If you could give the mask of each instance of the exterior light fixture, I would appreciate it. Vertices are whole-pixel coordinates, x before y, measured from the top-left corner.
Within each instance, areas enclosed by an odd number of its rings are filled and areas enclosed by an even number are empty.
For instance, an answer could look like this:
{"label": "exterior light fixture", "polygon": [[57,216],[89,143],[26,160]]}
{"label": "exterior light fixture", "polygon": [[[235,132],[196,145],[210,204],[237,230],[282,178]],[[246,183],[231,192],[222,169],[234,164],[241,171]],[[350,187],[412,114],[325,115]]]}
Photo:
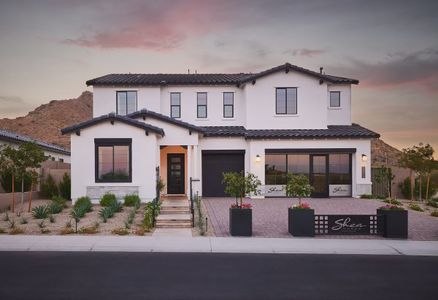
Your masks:
{"label": "exterior light fixture", "polygon": [[367,155],[363,154],[362,155],[362,160],[363,162],[367,162],[368,160],[368,159]]}
{"label": "exterior light fixture", "polygon": [[256,162],[260,162],[261,160],[261,156],[257,154],[255,160]]}

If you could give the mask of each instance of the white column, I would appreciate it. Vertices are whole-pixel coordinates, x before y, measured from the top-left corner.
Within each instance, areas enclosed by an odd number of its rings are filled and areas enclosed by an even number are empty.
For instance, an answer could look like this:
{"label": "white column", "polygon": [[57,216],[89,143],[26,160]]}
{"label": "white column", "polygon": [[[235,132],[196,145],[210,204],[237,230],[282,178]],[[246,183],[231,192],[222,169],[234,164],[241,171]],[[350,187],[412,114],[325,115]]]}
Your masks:
{"label": "white column", "polygon": [[199,174],[198,157],[198,145],[194,145],[193,148],[193,177],[197,179],[199,179]]}
{"label": "white column", "polygon": [[186,194],[189,198],[190,196],[190,177],[192,177],[192,145],[188,145],[187,148],[187,177]]}

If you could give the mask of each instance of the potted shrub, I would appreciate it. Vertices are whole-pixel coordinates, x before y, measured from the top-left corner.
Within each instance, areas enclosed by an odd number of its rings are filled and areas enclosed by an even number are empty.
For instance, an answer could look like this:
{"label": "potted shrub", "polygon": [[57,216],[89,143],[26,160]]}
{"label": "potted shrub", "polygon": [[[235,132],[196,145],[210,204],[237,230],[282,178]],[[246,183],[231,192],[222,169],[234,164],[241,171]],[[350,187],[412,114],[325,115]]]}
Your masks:
{"label": "potted shrub", "polygon": [[302,203],[301,200],[302,197],[309,197],[313,190],[313,187],[310,185],[308,177],[303,175],[299,175],[287,174],[287,182],[285,188],[287,198],[288,197],[292,197],[300,199],[298,205],[291,206],[288,210],[288,232],[294,236],[314,236],[314,209],[312,209],[308,203]]}
{"label": "potted shrub", "polygon": [[381,217],[378,219],[378,223],[379,231],[382,232],[384,237],[390,238],[394,238],[407,239],[408,235],[408,212],[404,208],[394,205],[386,205],[377,209],[377,215]]}
{"label": "potted shrub", "polygon": [[246,176],[242,173],[233,172],[223,173],[223,181],[226,185],[225,192],[231,196],[235,197],[236,202],[232,204],[229,210],[229,218],[230,234],[233,236],[252,236],[252,209],[251,204],[243,203],[243,199],[247,194],[251,194],[257,195],[259,192],[258,188],[262,182],[253,174],[249,173]]}

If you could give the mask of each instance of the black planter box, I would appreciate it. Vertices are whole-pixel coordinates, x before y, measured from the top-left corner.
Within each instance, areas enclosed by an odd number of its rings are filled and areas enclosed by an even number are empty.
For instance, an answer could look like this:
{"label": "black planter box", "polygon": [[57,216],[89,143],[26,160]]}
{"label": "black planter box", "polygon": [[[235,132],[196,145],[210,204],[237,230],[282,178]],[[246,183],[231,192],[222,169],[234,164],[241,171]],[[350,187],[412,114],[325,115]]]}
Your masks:
{"label": "black planter box", "polygon": [[314,209],[296,209],[288,208],[288,230],[290,234],[294,236],[307,237],[312,237],[315,235],[314,226]]}
{"label": "black planter box", "polygon": [[247,208],[243,209],[239,208],[229,208],[229,218],[230,234],[233,236],[252,236],[252,209]]}
{"label": "black planter box", "polygon": [[382,235],[387,238],[391,238],[408,239],[408,210],[393,210],[377,209],[377,215],[381,216],[378,222],[378,227],[380,232],[384,234]]}

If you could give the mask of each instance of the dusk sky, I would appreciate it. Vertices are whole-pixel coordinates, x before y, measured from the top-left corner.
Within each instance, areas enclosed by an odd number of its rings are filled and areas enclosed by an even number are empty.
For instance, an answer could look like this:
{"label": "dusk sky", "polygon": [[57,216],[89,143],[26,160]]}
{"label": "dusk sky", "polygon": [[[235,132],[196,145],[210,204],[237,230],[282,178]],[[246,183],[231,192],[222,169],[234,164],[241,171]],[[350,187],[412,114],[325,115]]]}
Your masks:
{"label": "dusk sky", "polygon": [[87,88],[84,81],[109,73],[186,73],[188,69],[201,73],[228,72],[256,72],[287,62],[317,71],[321,65],[326,73],[359,79],[361,83],[353,88],[353,121],[380,133],[385,141],[399,148],[410,146],[419,142],[430,142],[438,152],[438,1],[275,1],[247,0],[225,1],[192,0],[182,1],[113,1],[108,0],[44,1],[32,1],[0,0],[0,118],[20,116],[50,100],[74,98]]}

